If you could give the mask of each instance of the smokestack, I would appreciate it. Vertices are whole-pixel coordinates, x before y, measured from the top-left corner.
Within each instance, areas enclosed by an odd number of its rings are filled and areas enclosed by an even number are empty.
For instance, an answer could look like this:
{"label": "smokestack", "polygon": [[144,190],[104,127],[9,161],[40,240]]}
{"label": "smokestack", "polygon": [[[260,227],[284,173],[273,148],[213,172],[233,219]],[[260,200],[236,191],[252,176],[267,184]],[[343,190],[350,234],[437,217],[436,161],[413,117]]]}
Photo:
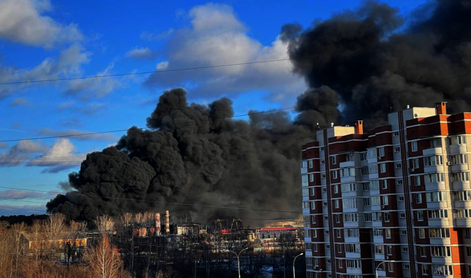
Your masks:
{"label": "smokestack", "polygon": [[363,120],[357,120],[357,123],[355,123],[355,134],[363,134]]}
{"label": "smokestack", "polygon": [[170,211],[166,210],[166,234],[169,234],[170,232],[169,216],[169,212]]}
{"label": "smokestack", "polygon": [[436,103],[436,111],[438,115],[447,114],[447,102],[438,102],[440,103]]}
{"label": "smokestack", "polygon": [[160,235],[161,230],[161,226],[160,213],[156,213],[155,217],[157,218],[155,218],[156,222],[155,224],[156,228],[156,235]]}

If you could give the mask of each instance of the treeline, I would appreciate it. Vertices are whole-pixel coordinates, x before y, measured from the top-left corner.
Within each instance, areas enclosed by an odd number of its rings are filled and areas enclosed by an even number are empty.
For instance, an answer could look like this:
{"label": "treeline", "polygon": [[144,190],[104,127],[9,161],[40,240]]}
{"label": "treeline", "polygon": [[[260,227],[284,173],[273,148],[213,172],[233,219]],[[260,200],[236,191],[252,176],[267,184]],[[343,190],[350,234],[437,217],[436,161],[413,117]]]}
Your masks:
{"label": "treeline", "polygon": [[[108,234],[105,232],[98,235],[92,244],[87,242],[87,223],[70,221],[67,225],[63,214],[52,214],[43,220],[35,219],[29,227],[24,222],[12,224],[6,221],[0,222],[0,277],[43,278],[58,278],[67,277],[88,278],[92,277],[121,278],[132,277],[125,269],[117,248],[110,243]],[[97,224],[101,224],[101,219],[97,219]]]}

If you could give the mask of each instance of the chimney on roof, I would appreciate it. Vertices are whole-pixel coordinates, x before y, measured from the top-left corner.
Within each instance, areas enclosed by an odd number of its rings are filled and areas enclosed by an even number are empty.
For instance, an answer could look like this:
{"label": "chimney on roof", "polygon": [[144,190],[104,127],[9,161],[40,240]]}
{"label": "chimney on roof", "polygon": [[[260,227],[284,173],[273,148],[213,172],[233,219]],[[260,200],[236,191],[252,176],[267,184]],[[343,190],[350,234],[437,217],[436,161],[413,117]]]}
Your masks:
{"label": "chimney on roof", "polygon": [[436,103],[436,111],[438,115],[447,114],[447,102],[438,102],[440,103]]}
{"label": "chimney on roof", "polygon": [[166,234],[169,234],[170,232],[169,216],[169,212],[170,211],[166,210]]}
{"label": "chimney on roof", "polygon": [[363,120],[357,120],[357,122],[355,124],[355,134],[363,134]]}

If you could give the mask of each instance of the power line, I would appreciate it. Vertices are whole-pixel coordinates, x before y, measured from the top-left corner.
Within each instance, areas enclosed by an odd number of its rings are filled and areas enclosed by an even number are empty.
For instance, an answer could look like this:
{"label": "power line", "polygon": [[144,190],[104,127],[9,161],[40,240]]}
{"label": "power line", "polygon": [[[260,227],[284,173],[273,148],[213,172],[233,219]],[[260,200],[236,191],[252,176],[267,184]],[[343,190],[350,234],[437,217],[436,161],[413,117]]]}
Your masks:
{"label": "power line", "polygon": [[[129,128],[125,129],[121,129],[105,131],[91,132],[82,133],[78,134],[69,134],[50,136],[36,137],[20,138],[14,139],[0,140],[0,142],[6,143],[9,142],[14,142],[30,140],[42,140],[49,139],[66,138],[84,136],[113,133],[124,132],[128,130]],[[288,107],[284,108],[270,110],[254,112],[243,114],[233,116],[232,118],[242,117],[252,115],[272,113],[294,109],[296,107]],[[136,127],[141,129],[145,129],[145,127]]]}
{"label": "power line", "polygon": [[51,79],[29,80],[18,81],[6,82],[1,82],[0,85],[15,85],[20,84],[43,83],[50,82],[67,81],[80,80],[93,79],[97,79],[111,77],[117,77],[138,75],[142,75],[158,73],[187,71],[207,69],[238,66],[258,64],[279,62],[286,61],[290,61],[289,57],[284,59],[279,59],[258,61],[254,61],[239,63],[226,64],[205,66],[192,67],[171,69],[158,70],[138,72],[124,73],[110,74],[87,76],[81,77],[59,78]]}

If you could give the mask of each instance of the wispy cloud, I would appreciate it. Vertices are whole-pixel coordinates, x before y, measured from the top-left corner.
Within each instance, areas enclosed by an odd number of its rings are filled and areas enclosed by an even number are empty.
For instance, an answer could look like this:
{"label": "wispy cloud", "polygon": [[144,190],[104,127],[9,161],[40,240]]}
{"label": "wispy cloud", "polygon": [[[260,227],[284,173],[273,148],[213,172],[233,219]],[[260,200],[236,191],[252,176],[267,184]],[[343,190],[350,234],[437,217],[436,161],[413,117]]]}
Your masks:
{"label": "wispy cloud", "polygon": [[135,47],[126,53],[126,58],[129,58],[139,60],[154,60],[158,55],[158,53],[154,51],[147,47],[139,48],[141,47]]}
{"label": "wispy cloud", "polygon": [[40,144],[40,143],[29,140],[25,140],[19,142],[8,150],[4,152],[0,153],[0,166],[15,166],[20,165],[30,158],[33,154],[42,152],[46,150],[45,146]]}
{"label": "wispy cloud", "polygon": [[10,190],[0,191],[0,199],[3,200],[10,200],[31,199],[49,199],[55,197],[56,195],[61,193],[62,192],[58,190],[54,190],[46,192],[29,191],[21,190],[15,190],[14,189]]}
{"label": "wispy cloud", "polygon": [[23,98],[16,98],[12,100],[9,105],[12,106],[24,106],[31,105],[31,104],[27,99]]}
{"label": "wispy cloud", "polygon": [[155,41],[164,39],[168,37],[173,34],[175,30],[172,28],[171,28],[159,33],[153,33],[145,31],[141,33],[140,38],[141,40],[150,41]]}

